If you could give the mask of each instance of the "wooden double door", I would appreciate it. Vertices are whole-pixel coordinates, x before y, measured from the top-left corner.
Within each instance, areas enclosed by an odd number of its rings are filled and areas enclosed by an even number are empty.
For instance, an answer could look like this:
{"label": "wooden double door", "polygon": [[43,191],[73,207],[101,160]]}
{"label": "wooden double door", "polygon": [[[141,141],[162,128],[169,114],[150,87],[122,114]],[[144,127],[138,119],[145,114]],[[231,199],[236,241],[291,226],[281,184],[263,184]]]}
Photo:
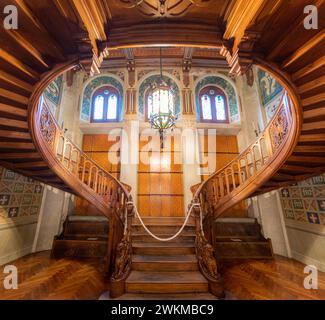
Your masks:
{"label": "wooden double door", "polygon": [[139,147],[138,185],[138,209],[141,216],[163,216],[167,217],[184,216],[184,202],[183,179],[183,171],[181,145],[179,137],[167,137],[167,141],[163,149],[160,146],[159,140],[154,142],[149,136],[148,141],[143,141],[140,136]]}

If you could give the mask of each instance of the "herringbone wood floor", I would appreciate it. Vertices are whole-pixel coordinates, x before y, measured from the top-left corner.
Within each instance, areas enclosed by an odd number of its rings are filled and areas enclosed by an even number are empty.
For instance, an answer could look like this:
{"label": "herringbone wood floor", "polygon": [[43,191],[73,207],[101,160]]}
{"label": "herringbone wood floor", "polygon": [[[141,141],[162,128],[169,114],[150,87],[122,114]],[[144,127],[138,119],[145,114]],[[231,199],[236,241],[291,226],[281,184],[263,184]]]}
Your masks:
{"label": "herringbone wood floor", "polygon": [[225,290],[237,299],[250,300],[298,300],[325,300],[325,273],[318,272],[318,290],[308,290],[304,288],[304,278],[308,275],[304,273],[305,265],[294,260],[276,256],[274,260],[251,260],[238,263],[234,263],[224,267],[223,277]]}
{"label": "herringbone wood floor", "polygon": [[[10,291],[4,290],[2,286],[4,275],[0,266],[0,300],[13,299],[81,299],[98,299],[103,292],[108,290],[108,280],[104,275],[103,262],[96,260],[50,259],[50,252],[43,252],[27,256],[10,263],[18,268],[19,289]],[[320,272],[318,276],[319,290],[306,290],[303,286],[303,280],[306,275],[303,273],[304,265],[295,261],[277,256],[275,260],[254,260],[231,264],[224,268],[223,275],[225,289],[230,297],[236,299],[256,300],[263,299],[325,299],[325,274]]]}
{"label": "herringbone wood floor", "polygon": [[4,274],[0,271],[0,299],[5,300],[10,299],[39,300],[43,299],[50,300],[59,300],[63,299],[72,300],[89,300],[98,299],[101,294],[108,289],[108,283],[103,270],[104,265],[102,261],[94,259],[90,260],[54,259],[50,259],[50,252],[43,252],[27,256],[10,263],[18,268],[18,278],[19,288],[16,290],[4,290],[3,283]]}

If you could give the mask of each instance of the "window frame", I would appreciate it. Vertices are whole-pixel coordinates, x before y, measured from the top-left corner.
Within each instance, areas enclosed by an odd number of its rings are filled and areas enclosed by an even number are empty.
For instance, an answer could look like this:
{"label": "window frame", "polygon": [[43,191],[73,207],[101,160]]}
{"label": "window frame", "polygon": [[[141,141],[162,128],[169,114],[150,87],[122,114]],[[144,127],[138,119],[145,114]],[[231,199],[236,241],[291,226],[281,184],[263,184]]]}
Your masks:
{"label": "window frame", "polygon": [[[90,122],[93,123],[103,123],[120,122],[120,103],[121,99],[119,91],[114,87],[112,86],[106,85],[95,90],[93,93],[91,100],[91,115]],[[116,118],[114,119],[107,119],[108,103],[109,99],[111,95],[115,95],[117,98],[117,110]],[[103,115],[103,119],[94,119],[95,108],[95,104],[96,98],[101,95],[104,97]],[[110,94],[106,95],[105,96],[104,92],[108,89],[109,93]]]}
{"label": "window frame", "polygon": [[[205,123],[225,123],[229,124],[230,120],[229,119],[229,112],[228,101],[227,96],[223,90],[216,86],[210,85],[205,87],[200,90],[198,100],[199,98],[199,114],[200,122]],[[202,99],[203,95],[207,95],[210,97],[212,118],[211,120],[205,119],[203,118]],[[226,119],[224,120],[218,120],[217,118],[216,101],[216,96],[218,96],[219,94],[224,100]],[[209,94],[210,89],[215,91],[215,93],[213,96]]]}

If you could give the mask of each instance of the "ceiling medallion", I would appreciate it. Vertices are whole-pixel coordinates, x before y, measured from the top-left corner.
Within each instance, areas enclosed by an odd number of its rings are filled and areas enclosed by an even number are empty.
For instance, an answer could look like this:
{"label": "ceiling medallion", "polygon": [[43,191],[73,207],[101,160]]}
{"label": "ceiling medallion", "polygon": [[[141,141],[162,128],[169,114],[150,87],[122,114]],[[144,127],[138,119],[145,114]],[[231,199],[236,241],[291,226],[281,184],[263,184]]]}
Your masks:
{"label": "ceiling medallion", "polygon": [[192,7],[205,7],[216,0],[115,0],[115,1],[119,7],[128,8],[137,8],[140,13],[148,17],[158,18],[165,17],[178,17],[186,14],[188,10]]}

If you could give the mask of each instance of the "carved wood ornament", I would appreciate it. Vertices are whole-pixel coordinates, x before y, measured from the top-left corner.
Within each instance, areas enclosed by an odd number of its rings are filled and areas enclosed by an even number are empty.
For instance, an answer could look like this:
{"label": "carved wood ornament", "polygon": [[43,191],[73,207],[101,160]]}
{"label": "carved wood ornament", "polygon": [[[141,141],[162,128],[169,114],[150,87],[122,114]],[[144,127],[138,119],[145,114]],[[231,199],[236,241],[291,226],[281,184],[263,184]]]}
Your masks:
{"label": "carved wood ornament", "polygon": [[132,8],[136,8],[139,12],[145,16],[150,17],[156,18],[167,17],[179,17],[184,15],[193,7],[204,7],[210,5],[214,0],[115,0],[115,1],[119,7],[131,9]]}

